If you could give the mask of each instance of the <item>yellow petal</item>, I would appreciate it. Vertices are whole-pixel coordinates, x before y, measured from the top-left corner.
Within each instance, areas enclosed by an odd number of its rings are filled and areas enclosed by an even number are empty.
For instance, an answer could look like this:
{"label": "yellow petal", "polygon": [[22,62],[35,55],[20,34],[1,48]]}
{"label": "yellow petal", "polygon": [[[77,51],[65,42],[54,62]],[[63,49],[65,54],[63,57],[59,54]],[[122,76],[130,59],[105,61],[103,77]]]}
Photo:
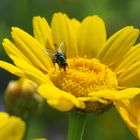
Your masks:
{"label": "yellow petal", "polygon": [[4,42],[2,43],[6,52],[10,58],[11,55],[13,55],[20,58],[21,59],[22,59],[28,62],[29,63],[31,63],[30,60],[27,59],[26,56],[23,55],[22,52],[19,51],[16,47],[13,42],[12,42],[8,39],[4,39]]}
{"label": "yellow petal", "polygon": [[50,82],[50,81],[47,75],[46,75],[40,70],[29,64],[25,61],[20,59],[13,56],[12,55],[12,60],[13,58],[14,62],[17,66],[18,67],[21,69],[22,69],[22,70],[26,76],[26,77],[35,82],[39,84],[45,83],[46,82]]}
{"label": "yellow petal", "polygon": [[86,101],[95,102],[99,102],[103,104],[108,104],[108,101],[105,100],[101,98],[97,97],[93,96],[95,97],[79,97],[78,100],[81,101],[88,102]]}
{"label": "yellow petal", "polygon": [[13,74],[19,77],[21,77],[25,78],[26,77],[23,71],[21,70],[17,67],[9,63],[2,61],[0,61],[0,67]]}
{"label": "yellow petal", "polygon": [[77,50],[76,35],[70,20],[65,14],[59,13],[57,13],[53,15],[53,18],[51,24],[52,32],[54,43],[55,44],[57,45],[57,49],[62,41],[64,42],[64,45],[66,49],[66,57],[69,58],[75,57],[77,54]]}
{"label": "yellow petal", "polygon": [[35,17],[33,19],[33,30],[35,38],[42,44],[41,46],[45,48],[47,48],[53,50],[54,50],[54,46],[52,36],[51,30],[48,23],[45,19],[46,18],[43,18],[39,16]]}
{"label": "yellow petal", "polygon": [[1,123],[7,120],[9,116],[8,114],[4,112],[0,112],[0,119]]}
{"label": "yellow petal", "polygon": [[139,86],[140,84],[140,77],[139,79],[140,75],[140,61],[137,62],[133,64],[128,68],[121,74],[120,74],[118,78],[119,86],[128,87],[132,87]]}
{"label": "yellow petal", "polygon": [[126,99],[131,99],[135,97],[136,95],[140,94],[140,88],[128,88],[123,90],[117,91],[107,90],[103,90],[90,93],[89,95],[93,97],[95,97],[93,96],[97,97],[110,100],[112,101]]}
{"label": "yellow petal", "polygon": [[130,48],[135,42],[138,36],[139,32],[139,30],[133,28],[128,26],[129,27],[126,27],[122,29],[110,37],[106,42],[100,51],[97,57],[99,59],[105,64],[109,66],[116,67],[115,65],[116,63],[120,63],[121,58],[123,58],[123,56],[127,53]]}
{"label": "yellow petal", "polygon": [[72,102],[67,100],[63,98],[58,98],[60,99],[48,99],[47,102],[49,105],[56,109],[60,111],[67,111],[71,110],[74,106]]}
{"label": "yellow petal", "polygon": [[80,22],[77,20],[73,18],[72,20],[71,18],[71,23],[73,28],[75,32],[76,35],[78,30],[78,29],[80,25]]}
{"label": "yellow petal", "polygon": [[120,101],[114,102],[114,104],[117,110],[120,114],[126,124],[130,129],[135,136],[137,136],[137,122],[136,118],[134,118],[133,114],[129,109],[129,101],[127,100],[122,100],[124,101]]}
{"label": "yellow petal", "polygon": [[130,100],[125,100],[114,102],[115,105],[120,114],[128,126],[136,136],[137,137],[139,137],[140,139],[139,135],[140,131],[139,133],[140,113],[140,95],[139,95],[134,98]]}
{"label": "yellow petal", "polygon": [[95,57],[96,57],[97,54],[100,49],[105,42],[106,38],[106,31],[105,26],[103,21],[100,17],[96,16],[90,16],[86,18],[82,21],[82,22],[79,28],[78,33],[78,54],[81,56],[85,56],[85,55],[90,58]]}
{"label": "yellow petal", "polygon": [[127,54],[125,55],[124,56],[119,66],[117,66],[117,67],[114,71],[117,73],[122,73],[126,71],[130,66],[136,62],[140,61],[140,54],[139,56],[140,52],[140,43],[135,46],[131,47]]}
{"label": "yellow petal", "polygon": [[[24,43],[23,41],[19,39],[16,35],[13,35],[14,38],[16,42],[16,47],[27,57],[30,62],[30,63],[39,68],[44,69],[42,70],[46,71],[48,70],[43,66],[45,65],[42,65],[40,61],[38,59],[32,52]],[[6,44],[8,44],[8,40],[6,39],[4,39],[3,44],[5,48],[7,47]],[[14,54],[10,53],[8,53],[9,56],[12,60],[11,56],[14,56]],[[9,47],[11,47],[10,45]]]}
{"label": "yellow petal", "polygon": [[29,57],[29,59],[35,66],[39,67],[44,70],[49,69],[53,67],[53,64],[51,58],[47,55],[46,54],[44,50],[40,47],[41,44],[31,36],[27,33],[20,29],[15,27],[13,27],[12,30],[12,36],[17,45],[15,46],[27,57]]}
{"label": "yellow petal", "polygon": [[[0,122],[2,122],[0,125],[0,140],[21,140],[23,137],[25,130],[25,124],[20,118],[12,116],[13,117],[9,117],[5,114],[6,119],[3,120],[0,120]],[[2,115],[2,117],[4,117],[4,113],[1,114],[1,112],[0,115]],[[0,118],[1,119],[1,117]]]}
{"label": "yellow petal", "polygon": [[[41,93],[39,94],[49,101],[48,103],[51,105],[52,103],[52,107],[58,108],[60,110],[65,110],[67,111],[73,107],[74,105],[79,108],[83,109],[85,108],[85,104],[84,103],[77,100],[77,98],[72,95],[71,94],[61,90],[56,87],[52,84],[48,83],[46,83],[42,85],[38,88],[38,92]],[[62,99],[62,103],[61,101]],[[64,103],[66,104],[63,104]]]}

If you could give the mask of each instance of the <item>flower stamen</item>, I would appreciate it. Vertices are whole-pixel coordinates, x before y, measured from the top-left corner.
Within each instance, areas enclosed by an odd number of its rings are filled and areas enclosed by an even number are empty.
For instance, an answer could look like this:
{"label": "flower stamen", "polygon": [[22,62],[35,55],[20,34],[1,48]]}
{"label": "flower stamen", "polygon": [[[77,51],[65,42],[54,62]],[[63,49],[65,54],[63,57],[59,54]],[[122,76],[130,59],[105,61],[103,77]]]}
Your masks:
{"label": "flower stamen", "polygon": [[72,59],[67,59],[68,65],[70,67],[65,70],[67,71],[63,71],[62,74],[61,74],[59,70],[56,69],[55,73],[49,73],[50,77],[50,78],[54,84],[56,86],[62,90],[63,90],[75,96],[76,97],[88,97],[88,95],[90,92],[108,89],[113,90],[117,90],[118,84],[117,79],[115,73],[110,70],[107,66],[101,63],[100,62],[100,61],[94,58],[95,59],[90,59],[77,57]]}

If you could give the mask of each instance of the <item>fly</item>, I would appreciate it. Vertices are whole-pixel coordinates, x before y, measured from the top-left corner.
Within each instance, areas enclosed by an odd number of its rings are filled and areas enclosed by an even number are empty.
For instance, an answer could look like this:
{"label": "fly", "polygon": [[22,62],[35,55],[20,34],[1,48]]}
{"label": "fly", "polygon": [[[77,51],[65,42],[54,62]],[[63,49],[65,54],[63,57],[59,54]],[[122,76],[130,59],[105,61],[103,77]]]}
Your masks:
{"label": "fly", "polygon": [[66,61],[65,50],[64,42],[62,41],[59,46],[57,51],[55,52],[49,49],[47,49],[47,51],[51,57],[54,64],[57,63],[60,69],[62,68],[62,70],[63,68],[65,72],[66,68],[68,65]]}

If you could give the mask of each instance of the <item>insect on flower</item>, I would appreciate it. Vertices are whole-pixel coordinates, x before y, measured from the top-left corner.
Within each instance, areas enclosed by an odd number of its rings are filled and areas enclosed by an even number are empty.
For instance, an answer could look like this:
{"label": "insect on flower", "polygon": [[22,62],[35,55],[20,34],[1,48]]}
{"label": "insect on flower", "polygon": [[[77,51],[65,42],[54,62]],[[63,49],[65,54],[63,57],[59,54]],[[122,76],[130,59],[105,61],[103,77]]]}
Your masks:
{"label": "insect on flower", "polygon": [[[59,46],[57,51],[49,50],[51,49],[46,49],[46,50],[49,54],[52,59],[52,60],[54,64],[57,63],[59,67],[60,68],[64,69],[65,72],[66,68],[68,65],[66,61],[65,49],[64,42],[62,41]],[[55,45],[57,45],[56,43]]]}

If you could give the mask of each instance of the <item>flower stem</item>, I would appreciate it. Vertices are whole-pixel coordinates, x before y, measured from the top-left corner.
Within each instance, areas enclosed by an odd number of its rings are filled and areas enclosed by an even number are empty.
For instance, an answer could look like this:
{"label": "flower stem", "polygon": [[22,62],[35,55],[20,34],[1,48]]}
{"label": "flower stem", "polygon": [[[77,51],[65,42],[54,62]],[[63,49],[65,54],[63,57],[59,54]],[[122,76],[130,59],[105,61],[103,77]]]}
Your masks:
{"label": "flower stem", "polygon": [[86,122],[86,119],[87,113],[83,112],[73,111],[68,114],[69,116],[69,120],[68,135],[67,140],[82,140],[85,126]]}
{"label": "flower stem", "polygon": [[29,140],[42,137],[45,137],[45,132],[44,134],[45,129],[44,131],[45,127],[45,122],[44,124],[43,116],[42,116],[38,114],[34,114],[36,115],[31,115],[25,120],[26,124],[26,130],[23,140]]}
{"label": "flower stem", "polygon": [[23,140],[27,140],[28,138],[29,129],[30,123],[30,119],[24,119],[24,120],[26,123],[26,129]]}

